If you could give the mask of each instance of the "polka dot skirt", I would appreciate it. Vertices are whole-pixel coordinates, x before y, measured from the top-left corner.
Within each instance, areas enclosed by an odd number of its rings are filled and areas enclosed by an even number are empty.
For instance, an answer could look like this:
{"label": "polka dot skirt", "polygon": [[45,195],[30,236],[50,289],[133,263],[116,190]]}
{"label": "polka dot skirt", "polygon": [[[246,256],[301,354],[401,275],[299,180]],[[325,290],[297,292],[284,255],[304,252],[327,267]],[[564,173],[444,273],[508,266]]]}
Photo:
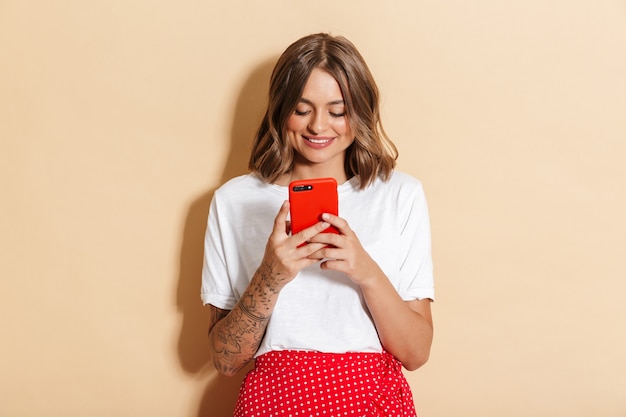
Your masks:
{"label": "polka dot skirt", "polygon": [[353,353],[339,354],[297,351],[273,351],[258,357],[255,362],[255,368],[250,371],[243,382],[235,409],[234,417],[309,417],[318,416],[399,417],[415,417],[416,415],[410,388],[403,374],[400,363],[389,353]]}

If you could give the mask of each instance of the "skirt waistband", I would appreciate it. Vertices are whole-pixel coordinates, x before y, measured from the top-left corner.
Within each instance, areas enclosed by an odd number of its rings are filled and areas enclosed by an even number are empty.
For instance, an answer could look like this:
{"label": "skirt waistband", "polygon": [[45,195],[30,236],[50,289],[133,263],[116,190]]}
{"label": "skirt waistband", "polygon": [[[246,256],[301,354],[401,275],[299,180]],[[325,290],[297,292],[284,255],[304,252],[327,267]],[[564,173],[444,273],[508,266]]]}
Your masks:
{"label": "skirt waistband", "polygon": [[335,366],[343,364],[348,364],[352,366],[356,366],[360,363],[367,363],[378,362],[381,364],[398,361],[392,355],[385,351],[381,352],[361,352],[331,353],[312,351],[283,350],[281,351],[272,351],[264,354],[256,358],[255,363],[257,368],[261,368],[267,366],[289,368],[301,368],[313,365],[321,367],[328,366]]}

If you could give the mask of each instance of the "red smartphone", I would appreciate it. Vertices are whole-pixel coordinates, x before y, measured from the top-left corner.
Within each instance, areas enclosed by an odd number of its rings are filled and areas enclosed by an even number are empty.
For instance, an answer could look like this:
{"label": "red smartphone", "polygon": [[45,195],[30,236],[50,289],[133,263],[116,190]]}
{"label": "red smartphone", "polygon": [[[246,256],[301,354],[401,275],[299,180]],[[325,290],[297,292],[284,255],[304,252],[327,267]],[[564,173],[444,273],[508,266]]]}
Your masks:
{"label": "red smartphone", "polygon": [[[319,222],[323,213],[330,213],[338,216],[338,200],[337,183],[334,178],[316,178],[318,179],[299,180],[291,182],[289,186],[289,195],[292,235]],[[321,233],[339,233],[335,227],[331,226]]]}

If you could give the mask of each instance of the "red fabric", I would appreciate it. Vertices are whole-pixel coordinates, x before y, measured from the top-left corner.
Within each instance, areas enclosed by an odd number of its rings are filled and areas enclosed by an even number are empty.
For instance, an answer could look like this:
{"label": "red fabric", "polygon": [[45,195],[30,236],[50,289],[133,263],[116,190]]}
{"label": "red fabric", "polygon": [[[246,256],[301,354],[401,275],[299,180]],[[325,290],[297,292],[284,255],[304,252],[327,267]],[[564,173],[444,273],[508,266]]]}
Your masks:
{"label": "red fabric", "polygon": [[398,417],[416,417],[411,390],[402,372],[401,364],[389,353],[355,353],[337,354],[295,351],[272,351],[257,358],[254,369],[250,371],[243,382],[235,409],[234,417],[305,417],[319,416]]}

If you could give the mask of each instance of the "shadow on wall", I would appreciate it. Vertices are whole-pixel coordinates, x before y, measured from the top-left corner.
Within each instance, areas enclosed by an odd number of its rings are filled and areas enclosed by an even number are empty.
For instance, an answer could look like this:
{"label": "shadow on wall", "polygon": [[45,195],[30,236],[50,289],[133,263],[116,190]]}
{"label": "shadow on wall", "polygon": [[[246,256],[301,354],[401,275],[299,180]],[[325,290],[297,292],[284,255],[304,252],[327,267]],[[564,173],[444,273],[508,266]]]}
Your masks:
{"label": "shadow on wall", "polygon": [[[182,316],[182,323],[178,343],[178,353],[181,366],[186,373],[204,378],[208,373],[209,381],[198,409],[198,417],[226,417],[232,414],[241,382],[250,365],[234,377],[226,377],[218,374],[211,363],[208,348],[207,330],[208,318],[208,308],[203,307],[200,298],[201,273],[203,258],[203,243],[209,205],[215,190],[211,189],[199,197],[190,205],[183,232],[177,292],[177,307]],[[220,185],[232,178],[247,172],[247,166],[252,139],[265,110],[270,76],[276,59],[268,59],[253,70],[241,88],[234,111],[230,141],[230,150],[220,180]]]}

